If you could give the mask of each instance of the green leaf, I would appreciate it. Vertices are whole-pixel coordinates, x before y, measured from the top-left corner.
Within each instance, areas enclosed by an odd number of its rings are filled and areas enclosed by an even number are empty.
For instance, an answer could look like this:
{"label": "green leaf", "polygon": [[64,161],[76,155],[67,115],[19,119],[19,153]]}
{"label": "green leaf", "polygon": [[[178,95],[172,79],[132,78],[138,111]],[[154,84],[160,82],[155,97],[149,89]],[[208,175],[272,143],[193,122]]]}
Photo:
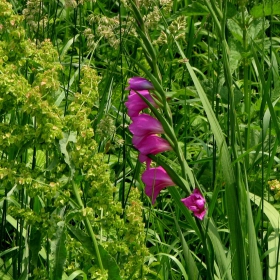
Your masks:
{"label": "green leaf", "polygon": [[225,248],[224,248],[217,229],[212,219],[209,220],[208,235],[212,243],[218,265],[218,267],[222,276],[222,279],[231,280],[233,279],[231,275],[231,264],[230,259],[227,258],[225,252]]}
{"label": "green leaf", "polygon": [[[4,262],[0,257],[0,279],[5,280],[13,280],[12,275],[11,277],[12,270],[11,268],[9,273],[9,270],[8,272],[9,268],[7,268],[4,266]],[[0,255],[1,257],[2,252]],[[18,248],[19,247],[15,248],[18,249]],[[6,251],[8,251],[7,249]]]}
{"label": "green leaf", "polygon": [[193,16],[198,15],[202,16],[203,15],[207,15],[209,14],[209,10],[205,7],[207,6],[201,4],[197,2],[193,2],[192,4],[188,5],[188,7],[180,10],[180,14],[188,16]]}
{"label": "green leaf", "polygon": [[192,4],[188,5],[188,7],[184,9],[180,10],[181,13],[186,16],[199,16],[208,15],[209,13],[209,11],[206,6],[203,5],[197,2],[193,2]]}
{"label": "green leaf", "polygon": [[29,247],[31,252],[31,264],[35,267],[37,267],[37,263],[39,251],[41,250],[41,243],[42,237],[40,229],[38,229],[34,227],[32,227],[30,237]]}
{"label": "green leaf", "polygon": [[[273,232],[269,235],[268,240],[268,250],[270,250],[269,257],[269,275],[270,279],[278,279],[279,277],[280,265],[279,261],[280,259],[280,255],[278,250],[279,242],[279,234],[280,220],[280,216],[279,211],[276,210],[275,207],[265,200],[264,200],[260,197],[250,192],[249,196],[252,202],[254,203],[258,206],[260,206],[263,200],[263,211],[269,220],[273,229]],[[278,270],[278,278],[276,278],[276,273]]]}
{"label": "green leaf", "polygon": [[187,243],[183,235],[178,223],[175,217],[174,218],[175,224],[182,244],[183,252],[186,262],[186,269],[187,275],[188,275],[190,280],[195,280],[200,279],[198,269],[192,255]]}
{"label": "green leaf", "polygon": [[84,277],[83,279],[87,279],[87,277],[85,273],[86,272],[84,272],[81,270],[76,270],[78,271],[74,271],[66,280],[73,280],[78,276],[80,275]]}
{"label": "green leaf", "polygon": [[250,11],[250,14],[254,17],[256,18],[261,17],[272,15],[279,15],[280,13],[280,3],[274,3],[270,1],[266,3],[254,6]]}
{"label": "green leaf", "polygon": [[247,195],[247,216],[248,228],[248,232],[249,256],[249,271],[250,279],[253,280],[261,280],[263,279],[262,274],[261,264],[258,251],[257,240],[253,219],[250,201],[250,195],[249,192],[247,192],[249,195]]}
{"label": "green leaf", "polygon": [[243,42],[243,32],[241,28],[236,21],[232,19],[228,19],[227,24],[227,26],[231,32],[235,39],[236,39],[241,42]]}
{"label": "green leaf", "polygon": [[[220,94],[222,101],[224,104],[228,104],[229,100],[228,91],[227,87],[223,86],[221,89]],[[243,96],[242,92],[235,88],[234,91],[234,101],[235,105],[238,105],[243,98]]]}
{"label": "green leaf", "polygon": [[81,34],[78,34],[76,35],[72,38],[69,40],[68,41],[63,48],[60,54],[61,60],[63,57],[67,52],[70,48],[73,43],[77,40],[80,35]]}
{"label": "green leaf", "polygon": [[0,271],[0,279],[5,280],[13,280],[13,278],[7,274],[3,273],[5,272]]}
{"label": "green leaf", "polygon": [[263,32],[269,27],[269,23],[268,20],[263,20],[263,18],[259,18],[261,19],[256,19],[251,22],[247,30],[248,35],[249,35],[252,40],[256,39],[261,31]]}
{"label": "green leaf", "polygon": [[54,280],[58,280],[62,278],[64,264],[66,259],[67,253],[65,243],[66,236],[65,231],[65,225],[64,221],[61,221],[57,223],[57,229],[55,235],[55,239],[51,240],[51,252],[53,256],[52,265],[52,279]]}
{"label": "green leaf", "polygon": [[240,42],[235,40],[230,40],[229,43],[229,47],[230,51],[229,54],[229,58],[230,72],[232,73],[237,69],[239,64],[242,57],[242,54],[244,51]]}
{"label": "green leaf", "polygon": [[[180,269],[180,273],[181,273],[184,280],[188,280],[189,279],[187,275],[186,271],[184,267],[180,261],[172,255],[164,253],[160,253],[157,255],[161,256],[165,256],[169,258],[175,262],[179,268]],[[190,280],[192,280],[191,278]]]}
{"label": "green leaf", "polygon": [[71,162],[69,152],[68,154],[67,147],[68,143],[71,142],[76,143],[77,139],[76,141],[77,132],[74,132],[72,131],[68,133],[63,133],[64,136],[63,139],[59,140],[59,142],[61,153],[65,154],[64,155],[64,159],[67,164],[69,167],[71,171],[71,175],[73,176],[75,171],[74,164]]}

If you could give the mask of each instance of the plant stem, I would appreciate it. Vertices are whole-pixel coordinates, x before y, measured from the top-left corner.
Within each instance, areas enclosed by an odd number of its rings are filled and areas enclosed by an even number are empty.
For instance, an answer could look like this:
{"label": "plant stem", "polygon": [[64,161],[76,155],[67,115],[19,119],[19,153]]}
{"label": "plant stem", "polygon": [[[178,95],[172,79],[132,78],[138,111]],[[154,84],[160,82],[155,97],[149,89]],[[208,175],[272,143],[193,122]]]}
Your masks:
{"label": "plant stem", "polygon": [[[97,241],[95,237],[95,235],[92,229],[89,219],[86,216],[84,220],[87,232],[91,239],[92,240],[96,255],[98,264],[102,272],[104,271],[104,270],[101,257],[99,250]],[[83,210],[84,208],[84,206],[78,189],[75,183],[72,180],[72,185],[74,194],[79,205]]]}

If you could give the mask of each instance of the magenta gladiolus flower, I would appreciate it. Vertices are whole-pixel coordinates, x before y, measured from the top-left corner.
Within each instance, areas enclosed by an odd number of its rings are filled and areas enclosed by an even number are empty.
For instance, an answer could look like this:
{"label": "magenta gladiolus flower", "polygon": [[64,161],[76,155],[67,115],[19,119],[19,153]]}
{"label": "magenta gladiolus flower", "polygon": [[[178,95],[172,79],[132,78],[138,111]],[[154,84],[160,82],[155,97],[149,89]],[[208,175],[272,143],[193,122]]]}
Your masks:
{"label": "magenta gladiolus flower", "polygon": [[[130,91],[130,95],[128,96],[128,100],[129,101],[125,102],[125,105],[128,109],[128,116],[131,118],[136,117],[138,116],[140,111],[148,107],[147,105],[135,91]],[[152,105],[156,107],[155,101],[153,99],[150,94],[148,90],[141,90],[137,92],[146,98]]]}
{"label": "magenta gladiolus flower", "polygon": [[206,203],[205,199],[198,188],[195,188],[192,194],[186,198],[180,200],[185,204],[185,205],[187,208],[193,212],[195,216],[201,220],[203,219],[206,213],[205,203]]}
{"label": "magenta gladiolus flower", "polygon": [[132,141],[133,145],[139,150],[141,154],[146,155],[151,154],[155,155],[159,153],[167,151],[172,149],[168,141],[156,135],[150,135],[143,137],[133,136]]}
{"label": "magenta gladiolus flower", "polygon": [[146,195],[150,197],[152,201],[152,204],[154,204],[157,197],[161,190],[165,188],[165,187],[174,186],[175,184],[165,170],[160,166],[155,168],[148,169],[143,173],[141,178],[145,185],[145,191]]}
{"label": "magenta gladiolus flower", "polygon": [[156,119],[147,114],[141,114],[137,116],[132,118],[133,122],[129,127],[129,129],[133,135],[135,135],[141,137],[151,134],[159,134],[164,133],[163,127],[162,126],[160,122]]}
{"label": "magenta gladiolus flower", "polygon": [[129,86],[125,89],[128,90],[133,90],[137,91],[146,90],[150,90],[154,89],[154,87],[151,82],[144,78],[140,77],[133,77],[128,80]]}

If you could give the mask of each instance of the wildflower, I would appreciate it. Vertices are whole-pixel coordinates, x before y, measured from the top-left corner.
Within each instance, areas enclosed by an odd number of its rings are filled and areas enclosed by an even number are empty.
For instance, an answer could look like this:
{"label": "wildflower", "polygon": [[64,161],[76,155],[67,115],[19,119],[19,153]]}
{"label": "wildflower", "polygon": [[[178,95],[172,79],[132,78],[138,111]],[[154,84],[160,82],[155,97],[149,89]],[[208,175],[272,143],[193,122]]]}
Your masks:
{"label": "wildflower", "polygon": [[195,188],[192,194],[186,198],[180,200],[185,204],[185,205],[187,208],[193,212],[195,216],[201,220],[203,219],[206,213],[205,202],[206,202],[205,199],[198,188]]}
{"label": "wildflower", "polygon": [[165,187],[174,186],[175,184],[165,170],[160,166],[161,167],[152,168],[148,169],[143,173],[141,178],[145,185],[145,191],[146,195],[150,197],[152,201],[152,204],[154,204],[157,197],[161,190],[165,188]]}
{"label": "wildflower", "polygon": [[129,127],[129,129],[133,135],[141,137],[152,134],[159,134],[164,133],[163,127],[162,126],[160,122],[156,119],[147,114],[141,114],[136,117],[132,117],[133,122]]}
{"label": "wildflower", "polygon": [[131,89],[130,94],[128,97],[128,101],[124,103],[126,104],[125,105],[128,109],[128,116],[131,118],[136,117],[139,115],[140,111],[146,108],[148,108],[148,106],[141,98],[138,94],[140,94],[148,100],[152,105],[156,107],[155,101],[153,99],[150,94],[148,90],[138,90],[137,93]]}
{"label": "wildflower", "polygon": [[128,90],[140,91],[143,90],[150,90],[154,89],[154,87],[151,82],[144,78],[140,77],[133,77],[128,80],[129,86],[125,89]]}
{"label": "wildflower", "polygon": [[133,136],[132,141],[133,145],[144,155],[152,154],[155,155],[159,153],[167,151],[172,149],[168,141],[156,135],[150,135],[143,137]]}

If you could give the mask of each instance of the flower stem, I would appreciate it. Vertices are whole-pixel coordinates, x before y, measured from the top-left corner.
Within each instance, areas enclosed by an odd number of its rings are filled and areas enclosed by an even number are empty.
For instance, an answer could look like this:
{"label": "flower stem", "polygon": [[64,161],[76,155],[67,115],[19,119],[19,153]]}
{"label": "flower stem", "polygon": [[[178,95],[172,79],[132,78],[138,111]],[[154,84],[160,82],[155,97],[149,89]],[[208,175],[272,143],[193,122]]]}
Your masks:
{"label": "flower stem", "polygon": [[[103,272],[104,268],[103,267],[101,256],[99,251],[98,244],[91,226],[89,219],[86,216],[84,219],[86,229],[88,234],[91,239],[92,240],[96,255],[98,264],[102,272]],[[80,207],[83,209],[84,207],[79,191],[75,183],[72,180],[73,191],[77,201]]]}

